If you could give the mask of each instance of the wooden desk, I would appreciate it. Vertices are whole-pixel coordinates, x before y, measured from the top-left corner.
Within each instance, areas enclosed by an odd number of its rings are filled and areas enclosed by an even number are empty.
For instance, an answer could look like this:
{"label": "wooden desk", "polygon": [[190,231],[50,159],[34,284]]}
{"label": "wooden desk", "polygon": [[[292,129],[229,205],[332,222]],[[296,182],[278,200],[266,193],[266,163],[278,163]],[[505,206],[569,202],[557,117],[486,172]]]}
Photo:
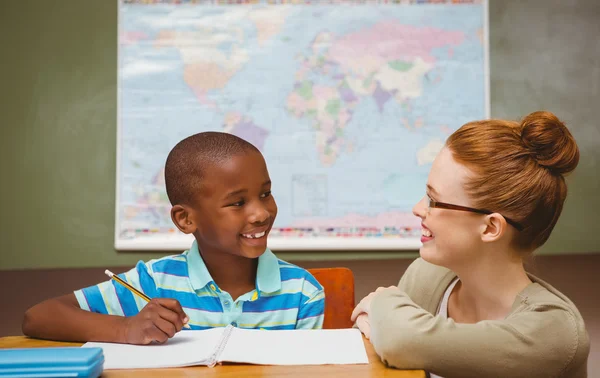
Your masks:
{"label": "wooden desk", "polygon": [[[288,378],[303,377],[331,377],[356,378],[361,377],[427,378],[425,372],[421,370],[405,371],[387,368],[382,363],[368,340],[364,339],[370,365],[334,365],[312,366],[271,366],[236,364],[221,365],[211,368],[204,366],[166,369],[106,370],[102,376],[110,378],[121,377],[193,377],[197,376],[226,378],[243,377],[249,378],[266,377],[284,377]],[[0,337],[0,349],[7,348],[54,347],[61,346],[81,346],[81,343],[56,342],[36,339],[20,336]]]}

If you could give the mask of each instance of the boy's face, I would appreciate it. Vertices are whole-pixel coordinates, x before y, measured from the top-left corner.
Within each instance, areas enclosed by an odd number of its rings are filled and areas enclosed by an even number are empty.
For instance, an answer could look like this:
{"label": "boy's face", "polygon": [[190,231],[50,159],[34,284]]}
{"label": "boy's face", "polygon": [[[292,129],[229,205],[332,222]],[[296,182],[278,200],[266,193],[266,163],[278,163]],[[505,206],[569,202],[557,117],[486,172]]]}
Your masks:
{"label": "boy's face", "polygon": [[253,151],[236,155],[224,162],[206,169],[202,189],[196,196],[194,205],[190,212],[190,219],[195,227],[194,235],[202,253],[226,253],[251,258],[256,258],[263,254],[267,246],[267,238],[277,214],[277,206],[271,192],[271,183],[268,171],[264,159],[260,153]]}

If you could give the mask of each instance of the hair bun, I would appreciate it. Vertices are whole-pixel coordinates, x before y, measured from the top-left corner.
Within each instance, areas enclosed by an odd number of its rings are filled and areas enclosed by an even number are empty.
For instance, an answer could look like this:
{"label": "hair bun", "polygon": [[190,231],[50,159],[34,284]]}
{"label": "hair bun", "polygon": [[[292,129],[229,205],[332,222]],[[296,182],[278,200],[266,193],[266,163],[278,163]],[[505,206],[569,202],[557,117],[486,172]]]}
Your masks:
{"label": "hair bun", "polygon": [[575,140],[572,135],[566,127],[553,113],[545,111],[537,111],[526,116],[521,122],[521,139],[525,147],[529,150],[532,157],[536,160],[539,165],[549,169],[554,173],[563,174],[573,171],[576,167],[579,161],[579,150]]}

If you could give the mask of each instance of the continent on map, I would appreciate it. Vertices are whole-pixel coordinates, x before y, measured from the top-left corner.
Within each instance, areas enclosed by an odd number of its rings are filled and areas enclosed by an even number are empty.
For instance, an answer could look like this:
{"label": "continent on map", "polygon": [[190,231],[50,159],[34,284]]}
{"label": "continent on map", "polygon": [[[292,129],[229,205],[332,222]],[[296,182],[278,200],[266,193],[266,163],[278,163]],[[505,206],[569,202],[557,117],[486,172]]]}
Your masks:
{"label": "continent on map", "polygon": [[214,107],[219,107],[218,101],[212,101],[206,96],[209,92],[224,88],[235,74],[239,72],[250,60],[250,53],[247,42],[254,37],[249,37],[240,23],[247,19],[252,21],[257,31],[257,39],[259,46],[263,47],[281,30],[288,12],[286,8],[267,7],[246,11],[240,8],[231,9],[227,12],[194,19],[192,23],[195,28],[189,31],[173,30],[161,30],[154,42],[155,48],[174,47],[179,51],[184,63],[183,75],[186,83],[194,92],[200,103]]}
{"label": "continent on map", "polygon": [[430,164],[435,160],[435,158],[444,146],[444,142],[440,139],[435,139],[428,142],[426,146],[420,149],[417,154],[417,162],[419,166]]}
{"label": "continent on map", "polygon": [[237,136],[249,142],[262,151],[266,140],[269,134],[268,130],[258,126],[248,117],[236,112],[230,112],[225,115],[223,127],[224,131]]}
{"label": "continent on map", "polygon": [[386,102],[393,100],[401,105],[422,95],[422,84],[424,76],[435,67],[436,59],[432,52],[435,48],[456,46],[464,41],[464,33],[459,31],[455,32],[427,27],[419,27],[404,25],[395,21],[382,21],[368,28],[340,36],[330,32],[320,32],[308,48],[306,54],[299,57],[299,67],[296,73],[294,89],[287,97],[287,109],[293,116],[310,121],[317,134],[316,143],[321,162],[325,165],[332,165],[347,143],[344,133],[345,127],[352,118],[354,109],[359,102],[369,99],[375,102],[379,112],[383,112]]}
{"label": "continent on map", "polygon": [[248,52],[243,45],[244,39],[244,31],[240,28],[226,28],[206,27],[198,30],[188,31],[179,31],[161,30],[154,42],[155,48],[174,47],[180,52],[184,65],[183,76],[185,82],[192,90],[201,103],[207,104],[207,91],[222,89],[229,81],[249,60]]}

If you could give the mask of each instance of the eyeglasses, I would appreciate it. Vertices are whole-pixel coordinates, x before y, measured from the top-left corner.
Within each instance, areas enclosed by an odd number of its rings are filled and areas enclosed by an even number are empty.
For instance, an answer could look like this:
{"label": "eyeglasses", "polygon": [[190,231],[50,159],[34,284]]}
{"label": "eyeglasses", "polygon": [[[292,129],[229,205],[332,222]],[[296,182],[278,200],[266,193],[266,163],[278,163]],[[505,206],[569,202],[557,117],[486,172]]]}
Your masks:
{"label": "eyeglasses", "polygon": [[[480,214],[484,214],[486,215],[494,213],[494,212],[487,210],[482,209],[478,209],[457,205],[441,202],[436,201],[431,198],[427,196],[428,200],[428,204],[429,208],[438,208],[443,209],[463,211],[472,212]],[[508,218],[503,216],[507,223],[508,223],[514,227],[519,231],[522,231],[524,228],[524,226],[517,222]]]}

